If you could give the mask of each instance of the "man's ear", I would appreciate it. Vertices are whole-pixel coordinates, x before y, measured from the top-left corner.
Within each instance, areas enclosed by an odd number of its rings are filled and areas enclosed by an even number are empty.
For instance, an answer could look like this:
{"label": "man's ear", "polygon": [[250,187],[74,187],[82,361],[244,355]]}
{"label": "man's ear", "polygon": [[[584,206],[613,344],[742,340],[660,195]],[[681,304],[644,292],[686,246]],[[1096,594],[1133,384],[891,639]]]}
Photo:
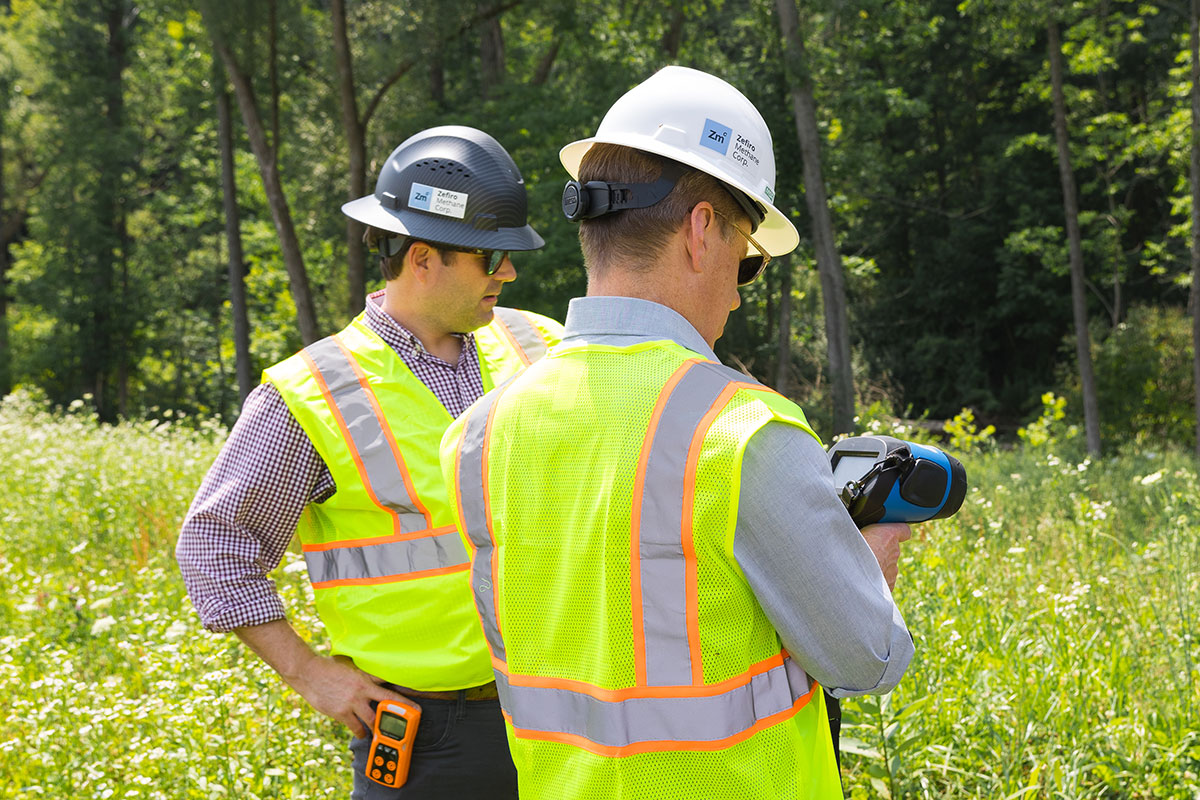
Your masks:
{"label": "man's ear", "polygon": [[691,270],[696,273],[702,273],[714,241],[712,237],[720,235],[717,219],[714,208],[708,201],[701,201],[693,207],[687,219],[686,240],[686,247],[690,262]]}
{"label": "man's ear", "polygon": [[431,276],[437,255],[437,251],[431,246],[424,242],[417,241],[411,245],[405,255],[404,266],[421,283],[427,282]]}

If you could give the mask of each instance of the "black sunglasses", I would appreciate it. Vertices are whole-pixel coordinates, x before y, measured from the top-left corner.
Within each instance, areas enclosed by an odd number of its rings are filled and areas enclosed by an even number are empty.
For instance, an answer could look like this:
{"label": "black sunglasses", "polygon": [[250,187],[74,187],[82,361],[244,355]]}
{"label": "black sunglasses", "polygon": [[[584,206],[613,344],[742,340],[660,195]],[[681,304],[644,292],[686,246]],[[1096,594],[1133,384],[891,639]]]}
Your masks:
{"label": "black sunglasses", "polygon": [[737,281],[739,286],[747,285],[759,277],[771,259],[771,257],[763,247],[753,239],[751,235],[743,231],[725,215],[714,209],[715,213],[723,219],[743,237],[758,251],[759,255],[747,256],[739,261]]}
{"label": "black sunglasses", "polygon": [[452,248],[458,252],[480,255],[484,257],[484,266],[485,274],[492,275],[498,270],[504,259],[509,257],[509,251],[502,250],[466,249]]}
{"label": "black sunglasses", "polygon": [[[503,250],[490,250],[466,248],[461,248],[430,241],[428,243],[438,248],[458,252],[484,256],[485,275],[493,275],[499,268],[504,259],[509,256],[509,251]],[[404,253],[413,242],[422,240],[410,237],[390,237],[378,239],[376,249],[383,257],[392,257]]]}

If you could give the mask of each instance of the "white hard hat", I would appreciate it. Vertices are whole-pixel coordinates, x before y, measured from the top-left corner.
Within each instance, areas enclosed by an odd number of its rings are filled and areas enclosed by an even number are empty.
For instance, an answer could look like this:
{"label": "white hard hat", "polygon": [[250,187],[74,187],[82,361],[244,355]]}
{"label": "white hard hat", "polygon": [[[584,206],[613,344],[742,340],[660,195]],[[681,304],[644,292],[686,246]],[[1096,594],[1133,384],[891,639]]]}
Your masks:
{"label": "white hard hat", "polygon": [[579,165],[594,142],[621,145],[671,158],[710,175],[748,196],[766,213],[754,236],[773,257],[791,252],[800,240],[794,225],[774,206],[776,172],[770,132],[761,114],[741,92],[719,77],[685,67],[667,66],[633,88],[616,101],[604,117],[595,136],[568,144],[560,152],[560,160],[573,179],[578,179]]}

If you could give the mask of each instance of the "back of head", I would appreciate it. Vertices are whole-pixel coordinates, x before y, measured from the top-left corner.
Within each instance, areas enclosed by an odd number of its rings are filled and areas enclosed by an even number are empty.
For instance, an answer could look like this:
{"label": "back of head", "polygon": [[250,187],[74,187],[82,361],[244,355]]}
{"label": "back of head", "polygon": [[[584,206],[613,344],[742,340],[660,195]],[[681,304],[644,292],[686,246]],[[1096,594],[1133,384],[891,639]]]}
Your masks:
{"label": "back of head", "polygon": [[649,249],[659,248],[697,201],[707,200],[727,216],[731,205],[738,217],[748,217],[752,233],[773,257],[793,250],[800,239],[793,224],[774,205],[775,166],[771,136],[764,119],[751,102],[734,87],[716,76],[684,67],[672,66],[662,69],[618,99],[604,116],[595,136],[569,144],[560,151],[560,159],[571,176],[582,182],[593,180],[642,184],[655,180],[663,166],[676,162],[687,168],[669,196],[646,208],[629,208],[582,221],[580,235],[589,269],[601,267],[616,258],[627,259],[639,253],[643,262]]}
{"label": "back of head", "polygon": [[[592,276],[613,269],[624,269],[640,272],[649,270],[662,254],[670,239],[685,222],[689,212],[697,203],[706,200],[731,220],[744,215],[731,194],[716,179],[698,170],[686,168],[665,199],[647,207],[627,209],[580,222],[579,236],[586,266]],[[579,182],[602,181],[613,183],[644,184],[657,180],[670,159],[630,147],[601,143],[591,147],[583,157],[579,170]]]}

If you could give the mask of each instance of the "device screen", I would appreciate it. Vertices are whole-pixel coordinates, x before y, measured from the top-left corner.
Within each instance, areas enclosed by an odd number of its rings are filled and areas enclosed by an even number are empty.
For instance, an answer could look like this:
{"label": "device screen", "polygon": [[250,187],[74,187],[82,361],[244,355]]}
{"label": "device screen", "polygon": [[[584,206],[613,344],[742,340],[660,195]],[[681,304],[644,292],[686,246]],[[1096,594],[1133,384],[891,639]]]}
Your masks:
{"label": "device screen", "polygon": [[834,484],[839,490],[851,481],[856,481],[863,477],[877,461],[879,455],[874,452],[863,452],[843,451],[838,454],[838,458],[833,467]]}
{"label": "device screen", "polygon": [[384,712],[381,716],[379,723],[379,728],[381,732],[396,740],[402,740],[408,725],[406,718]]}

